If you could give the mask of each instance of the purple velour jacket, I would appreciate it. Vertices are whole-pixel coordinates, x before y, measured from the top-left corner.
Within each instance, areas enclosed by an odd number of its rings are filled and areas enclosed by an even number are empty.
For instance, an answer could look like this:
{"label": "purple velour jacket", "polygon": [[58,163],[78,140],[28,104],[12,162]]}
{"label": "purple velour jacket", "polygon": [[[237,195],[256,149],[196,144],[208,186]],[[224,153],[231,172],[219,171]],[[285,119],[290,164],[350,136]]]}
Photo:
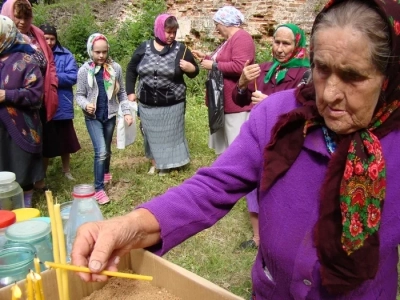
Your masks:
{"label": "purple velour jacket", "polygon": [[[374,279],[365,282],[358,288],[349,294],[340,296],[329,295],[322,286],[319,270],[320,266],[313,242],[313,229],[318,217],[319,207],[319,193],[330,158],[322,131],[314,130],[307,135],[301,153],[290,169],[267,191],[259,191],[259,206],[260,245],[252,273],[253,288],[257,300],[308,299],[340,299],[387,300],[396,298],[398,276],[397,272],[398,252],[397,247],[400,241],[400,146],[400,131],[395,131],[381,139],[387,170],[387,184],[386,197],[379,231],[380,239],[380,248],[379,269]],[[275,93],[253,108],[250,118],[242,127],[239,135],[231,145],[215,162],[212,166],[199,169],[197,173],[178,187],[169,189],[166,193],[142,205],[154,215],[160,224],[162,242],[151,249],[161,255],[203,229],[210,227],[226,214],[240,198],[259,186],[263,161],[263,150],[270,140],[271,130],[279,115],[296,108],[294,89],[281,92]]]}

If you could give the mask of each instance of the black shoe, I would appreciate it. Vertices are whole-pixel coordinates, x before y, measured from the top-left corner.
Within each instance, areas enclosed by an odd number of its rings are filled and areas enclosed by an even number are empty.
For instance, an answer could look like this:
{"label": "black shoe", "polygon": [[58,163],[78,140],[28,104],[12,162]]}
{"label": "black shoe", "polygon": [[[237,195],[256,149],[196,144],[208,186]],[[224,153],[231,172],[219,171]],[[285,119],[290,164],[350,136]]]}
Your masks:
{"label": "black shoe", "polygon": [[241,243],[239,246],[240,249],[258,249],[258,247],[253,239],[246,241]]}

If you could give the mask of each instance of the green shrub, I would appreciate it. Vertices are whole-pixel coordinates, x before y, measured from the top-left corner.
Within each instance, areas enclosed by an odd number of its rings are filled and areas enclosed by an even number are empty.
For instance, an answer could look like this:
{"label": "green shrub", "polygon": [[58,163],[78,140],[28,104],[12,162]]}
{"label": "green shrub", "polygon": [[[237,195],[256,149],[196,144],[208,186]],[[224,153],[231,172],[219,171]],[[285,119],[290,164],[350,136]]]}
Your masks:
{"label": "green shrub", "polygon": [[110,47],[110,51],[113,58],[119,61],[129,61],[127,57],[131,57],[134,51],[143,41],[147,40],[153,36],[154,21],[157,15],[165,11],[166,11],[166,4],[164,0],[142,0],[136,4],[137,11],[133,19],[129,19],[123,23],[121,25],[115,33],[109,36]]}
{"label": "green shrub", "polygon": [[69,22],[68,26],[64,26],[61,30],[60,37],[60,42],[72,52],[79,59],[78,63],[81,63],[87,59],[87,55],[86,44],[88,38],[91,34],[102,31],[97,24],[94,15],[92,14],[90,6],[86,4],[82,4],[81,9],[80,8],[81,13],[77,15],[73,15]]}
{"label": "green shrub", "polygon": [[267,43],[260,43],[256,44],[256,63],[260,63],[272,61],[272,48],[271,43],[265,42]]}

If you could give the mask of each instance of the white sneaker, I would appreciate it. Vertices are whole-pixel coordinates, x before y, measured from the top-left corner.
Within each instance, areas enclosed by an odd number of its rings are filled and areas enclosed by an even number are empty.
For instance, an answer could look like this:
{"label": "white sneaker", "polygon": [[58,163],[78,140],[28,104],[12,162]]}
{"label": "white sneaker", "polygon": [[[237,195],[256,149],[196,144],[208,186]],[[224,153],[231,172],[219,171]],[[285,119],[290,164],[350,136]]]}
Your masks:
{"label": "white sneaker", "polygon": [[151,166],[151,167],[148,172],[147,174],[151,175],[155,174],[156,169],[155,166]]}
{"label": "white sneaker", "polygon": [[75,179],[70,172],[65,172],[64,175],[66,178],[72,181],[75,181]]}

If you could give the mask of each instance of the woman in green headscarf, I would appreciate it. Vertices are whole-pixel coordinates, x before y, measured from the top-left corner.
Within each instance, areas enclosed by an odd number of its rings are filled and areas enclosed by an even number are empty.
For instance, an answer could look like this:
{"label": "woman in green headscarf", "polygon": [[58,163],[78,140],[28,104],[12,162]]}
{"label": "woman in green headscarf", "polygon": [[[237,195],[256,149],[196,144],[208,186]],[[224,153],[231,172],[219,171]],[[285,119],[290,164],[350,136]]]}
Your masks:
{"label": "woman in green headscarf", "polygon": [[305,72],[310,68],[310,63],[306,49],[306,40],[304,32],[298,26],[289,23],[278,26],[274,33],[272,49],[273,61],[250,65],[246,64],[244,69],[238,82],[238,88],[233,91],[233,99],[236,104],[242,106],[248,105],[251,103],[256,104],[264,99],[269,95],[276,92],[293,88],[297,86],[301,81]]}
{"label": "woman in green headscarf", "polygon": [[[305,46],[306,42],[304,31],[294,24],[284,24],[277,27],[274,33],[272,49],[273,61],[249,65],[247,61],[245,67],[238,82],[238,86],[233,92],[233,100],[237,105],[244,106],[252,103],[254,105],[265,99],[271,94],[276,92],[294,88],[302,82],[302,79],[307,79],[309,72],[310,63]],[[240,248],[254,248],[258,247],[259,241],[258,218],[258,212],[257,191],[255,190],[246,196],[250,218],[253,230],[253,238],[240,244]]]}

